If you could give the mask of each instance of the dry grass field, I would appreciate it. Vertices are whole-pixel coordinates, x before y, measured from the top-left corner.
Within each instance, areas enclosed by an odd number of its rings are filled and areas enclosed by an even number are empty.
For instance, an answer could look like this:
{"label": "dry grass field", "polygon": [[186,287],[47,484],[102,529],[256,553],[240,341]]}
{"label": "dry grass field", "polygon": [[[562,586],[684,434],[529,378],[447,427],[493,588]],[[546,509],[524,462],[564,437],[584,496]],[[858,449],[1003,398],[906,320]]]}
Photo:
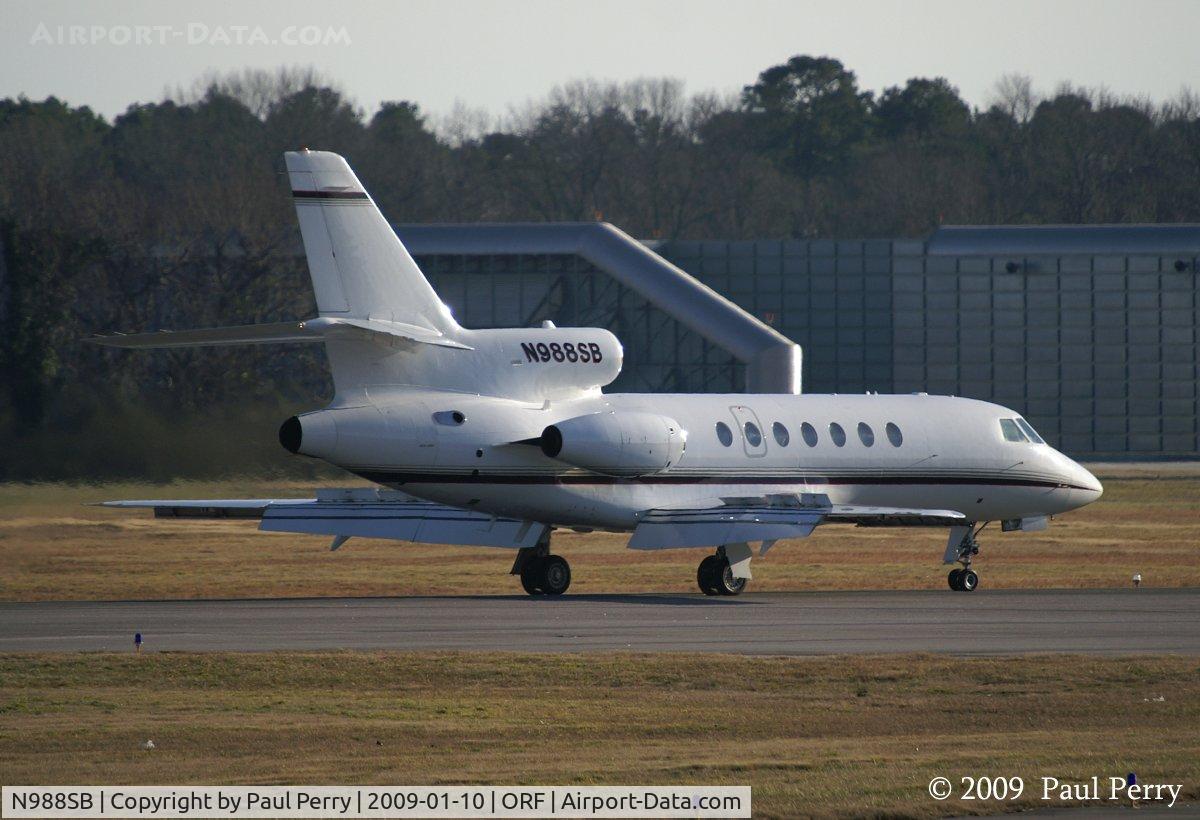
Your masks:
{"label": "dry grass field", "polygon": [[[1073,781],[1137,771],[1141,781],[1183,783],[1189,800],[1200,798],[1200,661],[1177,657],[1108,658],[1056,656],[992,659],[919,656],[788,658],[679,654],[319,653],[151,654],[0,655],[0,783],[52,783],[745,784],[754,786],[755,816],[931,817],[1043,807],[1035,780],[1043,774]],[[228,482],[89,487],[0,485],[0,600],[509,593],[509,552],[355,540],[331,555],[326,539],[257,533],[253,523],[154,520],[149,514],[84,506],[101,498],[304,496],[312,487]],[[1200,585],[1200,469],[1116,466],[1100,470],[1107,488],[1101,503],[1057,520],[1048,532],[986,537],[979,564],[988,587],[1119,586],[1139,571],[1148,586]],[[887,531],[829,527],[809,539],[781,544],[755,566],[757,589],[941,588],[940,530]],[[557,534],[555,548],[572,559],[575,591],[690,591],[698,551],[648,554],[626,550],[622,536]],[[925,791],[932,776],[1021,775],[1029,785],[1021,800],[1007,802],[935,802]]]}
{"label": "dry grass field", "polygon": [[[311,494],[311,486],[228,481],[222,483],[116,484],[101,486],[1,485],[0,496],[0,600],[245,597],[512,593],[520,588],[507,574],[513,555],[505,550],[432,546],[357,539],[331,554],[325,537],[257,533],[253,522],[155,520],[148,511],[118,511],[84,505],[92,501],[117,498],[300,496]],[[1047,532],[1002,534],[985,530],[977,565],[985,588],[1127,586],[1134,572],[1141,572],[1146,586],[1200,586],[1200,467],[1167,465],[1108,465],[1097,469],[1107,489],[1099,503],[1056,519]],[[867,588],[915,589],[944,587],[945,570],[939,565],[945,537],[942,529],[878,530],[830,526],[803,540],[779,543],[764,560],[755,560],[755,590],[801,590]],[[692,591],[700,550],[682,550],[648,553],[626,550],[624,535],[562,533],[555,534],[554,549],[572,560],[574,592]]]}
{"label": "dry grass field", "polygon": [[[1063,805],[1039,802],[1038,776],[1075,780],[1136,772],[1141,782],[1183,783],[1193,803],[1200,791],[1200,664],[1193,658],[1104,659],[1091,657],[951,660],[926,656],[766,658],[707,655],[531,655],[442,653],[0,655],[0,781],[9,784],[347,783],[430,784],[752,784],[756,817],[836,816],[927,817]],[[925,791],[932,776],[1021,775],[1029,785],[1016,802],[935,802]],[[155,741],[154,752],[139,748],[147,738]]]}

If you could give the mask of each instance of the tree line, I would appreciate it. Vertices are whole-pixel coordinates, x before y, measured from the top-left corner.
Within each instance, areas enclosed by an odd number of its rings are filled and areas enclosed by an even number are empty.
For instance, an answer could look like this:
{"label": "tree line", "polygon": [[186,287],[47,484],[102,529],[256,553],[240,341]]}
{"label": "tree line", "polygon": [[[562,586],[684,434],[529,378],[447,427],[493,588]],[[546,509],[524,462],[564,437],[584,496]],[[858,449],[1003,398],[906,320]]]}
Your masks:
{"label": "tree line", "polygon": [[134,104],[112,120],[60,100],[0,99],[0,453],[0,479],[211,473],[233,464],[279,466],[271,429],[283,413],[312,405],[330,390],[319,348],[227,348],[142,354],[115,353],[79,343],[95,331],[195,327],[299,318],[314,310],[282,165],[281,152],[307,146],[344,153],[389,218],[395,222],[607,220],[640,237],[701,239],[919,237],[942,223],[996,224],[1196,221],[1200,214],[1200,96],[1186,89],[1161,105],[1068,86],[1039,97],[1026,77],[1004,77],[985,108],[971,108],[946,78],[915,78],[877,94],[862,89],[852,69],[829,57],[798,56],[765,70],[738,95],[687,94],[679,81],[574,82],[496,120],[467,112],[436,121],[409,101],[384,102],[369,117],[345,91],[310,70],[253,71],[210,77],[154,103]]}

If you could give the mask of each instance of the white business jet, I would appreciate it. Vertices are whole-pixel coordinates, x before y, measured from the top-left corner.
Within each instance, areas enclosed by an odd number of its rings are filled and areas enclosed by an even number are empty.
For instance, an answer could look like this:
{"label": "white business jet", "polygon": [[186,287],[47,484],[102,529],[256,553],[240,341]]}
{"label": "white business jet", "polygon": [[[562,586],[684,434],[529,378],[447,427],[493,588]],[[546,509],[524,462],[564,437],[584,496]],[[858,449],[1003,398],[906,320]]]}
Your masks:
{"label": "white business jet", "polygon": [[280,427],[280,443],[292,453],[318,458],[376,483],[381,488],[320,491],[316,498],[108,502],[115,507],[152,507],[160,517],[244,517],[261,519],[261,530],[332,535],[335,550],[351,536],[518,549],[512,570],[531,596],[565,593],[572,577],[567,560],[549,551],[552,530],[631,532],[631,549],[706,548],[715,550],[698,565],[697,584],[708,595],[737,595],[747,586],[753,544],[764,555],[778,540],[806,537],[820,524],[949,528],[944,563],[961,565],[948,573],[951,589],[976,590],[977,534],[988,522],[1000,522],[1003,531],[1044,529],[1051,516],[1094,502],[1103,488],[1087,470],[1050,446],[1015,411],[979,400],[925,395],[604,394],[621,369],[623,347],[607,329],[553,327],[470,330],[457,324],[342,156],[308,150],[285,154],[319,315],[307,321],[201,330],[96,337],[98,343],[131,349],[287,342],[325,343],[336,393],[329,407],[290,418]]}

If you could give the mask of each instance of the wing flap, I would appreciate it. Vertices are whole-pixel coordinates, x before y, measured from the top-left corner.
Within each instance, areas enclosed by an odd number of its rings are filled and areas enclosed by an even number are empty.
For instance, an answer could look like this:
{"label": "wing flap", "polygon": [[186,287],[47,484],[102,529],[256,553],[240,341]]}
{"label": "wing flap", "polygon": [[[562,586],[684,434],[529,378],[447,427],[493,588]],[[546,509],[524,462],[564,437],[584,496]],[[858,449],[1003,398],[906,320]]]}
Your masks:
{"label": "wing flap", "polygon": [[266,507],[273,503],[297,500],[295,499],[211,499],[209,500],[130,500],[101,502],[98,506],[129,509],[152,509],[156,518],[221,519],[235,518],[244,519],[260,519]]}
{"label": "wing flap", "polygon": [[263,531],[328,535],[344,541],[347,537],[364,537],[427,543],[510,548],[516,549],[535,546],[546,531],[546,525],[531,521],[500,517],[420,500],[396,491],[368,489],[331,490],[319,490],[317,498],[301,499],[142,500],[102,502],[102,506],[117,508],[150,508],[159,518],[204,519],[261,519],[259,529]]}
{"label": "wing flap", "polygon": [[262,531],[319,534],[340,537],[366,537],[427,543],[516,548],[534,547],[547,528],[544,524],[516,519],[495,517],[485,514],[422,501],[367,502],[308,501],[271,505],[265,510],[260,527]]}
{"label": "wing flap", "polygon": [[646,513],[635,529],[628,545],[631,549],[656,549],[717,546],[739,542],[770,541],[787,538],[800,538],[808,536],[824,517],[821,511],[783,508],[722,506],[714,508],[652,510]]}

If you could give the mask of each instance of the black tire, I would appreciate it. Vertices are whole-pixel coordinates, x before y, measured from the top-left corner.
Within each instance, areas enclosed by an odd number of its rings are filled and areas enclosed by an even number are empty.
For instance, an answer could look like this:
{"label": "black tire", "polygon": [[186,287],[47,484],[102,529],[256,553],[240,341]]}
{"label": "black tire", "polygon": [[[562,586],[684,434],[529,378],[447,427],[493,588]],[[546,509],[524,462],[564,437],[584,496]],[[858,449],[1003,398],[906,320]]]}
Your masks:
{"label": "black tire", "polygon": [[962,569],[955,568],[949,572],[947,580],[950,588],[955,591],[961,591],[961,581]]}
{"label": "black tire", "polygon": [[715,555],[709,555],[700,562],[697,572],[697,583],[701,592],[710,596],[718,594],[718,583],[717,576],[722,559]]}
{"label": "black tire", "polygon": [[564,558],[558,555],[549,555],[539,559],[539,586],[543,594],[550,595],[560,595],[566,592],[570,585],[571,575],[569,564]]}
{"label": "black tire", "polygon": [[959,582],[961,591],[973,592],[977,587],[979,581],[977,573],[972,570],[967,569],[962,572]]}
{"label": "black tire", "polygon": [[745,588],[747,584],[747,579],[743,578],[735,578],[732,573],[732,570],[727,560],[721,559],[720,573],[716,576],[717,586],[717,592],[723,596],[735,596],[740,594]]}
{"label": "black tire", "polygon": [[541,564],[545,558],[539,557],[534,557],[526,562],[521,568],[520,577],[522,586],[528,595],[535,596],[543,594],[541,585],[542,577]]}

